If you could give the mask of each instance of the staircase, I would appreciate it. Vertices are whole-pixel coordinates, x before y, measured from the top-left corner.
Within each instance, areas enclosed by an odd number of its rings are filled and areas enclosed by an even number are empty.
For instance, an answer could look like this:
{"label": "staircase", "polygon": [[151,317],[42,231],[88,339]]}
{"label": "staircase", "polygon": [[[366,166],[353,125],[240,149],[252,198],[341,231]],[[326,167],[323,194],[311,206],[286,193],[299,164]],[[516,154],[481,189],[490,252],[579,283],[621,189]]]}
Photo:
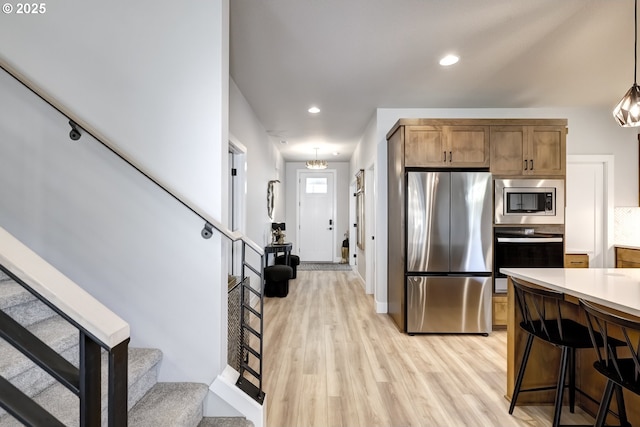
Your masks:
{"label": "staircase", "polygon": [[[203,418],[203,402],[208,390],[207,384],[189,383],[157,383],[158,370],[162,357],[161,351],[156,349],[129,348],[128,375],[128,425],[132,427],[196,427],[246,427],[254,424],[243,418]],[[24,326],[73,364],[78,366],[78,330],[6,275],[0,270],[0,309]],[[10,345],[0,339],[0,375],[27,394],[67,426],[79,426],[78,398]],[[106,369],[107,359],[103,351],[102,425],[107,426],[106,411]],[[0,427],[11,426],[21,426],[22,424],[0,408]]]}

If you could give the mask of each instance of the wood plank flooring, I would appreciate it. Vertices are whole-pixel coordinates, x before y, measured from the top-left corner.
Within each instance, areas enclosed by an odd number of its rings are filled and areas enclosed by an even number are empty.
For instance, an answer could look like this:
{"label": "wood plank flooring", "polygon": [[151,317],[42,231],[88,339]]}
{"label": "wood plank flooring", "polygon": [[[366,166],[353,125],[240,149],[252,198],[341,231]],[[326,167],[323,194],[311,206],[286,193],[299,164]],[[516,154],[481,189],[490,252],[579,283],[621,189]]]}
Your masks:
{"label": "wood plank flooring", "polygon": [[[517,407],[512,416],[508,414],[509,403],[504,396],[506,384],[506,331],[493,332],[487,337],[472,335],[418,335],[413,337],[400,333],[388,314],[375,314],[373,297],[365,294],[362,282],[354,272],[332,271],[298,271],[296,279],[290,281],[289,295],[285,298],[265,298],[264,388],[267,396],[267,427],[337,426],[475,426],[551,426],[552,406]],[[593,424],[593,418],[578,409],[572,415],[567,408],[563,409],[562,424]]]}

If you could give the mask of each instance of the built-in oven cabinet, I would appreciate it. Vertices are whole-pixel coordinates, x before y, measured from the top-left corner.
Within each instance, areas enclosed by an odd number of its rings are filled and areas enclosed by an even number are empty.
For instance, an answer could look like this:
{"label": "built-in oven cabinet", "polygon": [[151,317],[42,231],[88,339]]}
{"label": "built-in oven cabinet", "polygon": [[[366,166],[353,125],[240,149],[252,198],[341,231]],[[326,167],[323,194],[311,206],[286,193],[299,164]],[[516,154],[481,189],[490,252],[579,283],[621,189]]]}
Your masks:
{"label": "built-in oven cabinet", "polygon": [[490,156],[489,143],[489,126],[463,125],[417,125],[405,127],[405,167],[443,167],[485,168],[489,167]]}
{"label": "built-in oven cabinet", "polygon": [[492,126],[490,132],[490,145],[491,149],[490,170],[492,174],[502,176],[566,176],[566,126],[545,126],[541,125],[531,126],[507,125],[505,126]]}

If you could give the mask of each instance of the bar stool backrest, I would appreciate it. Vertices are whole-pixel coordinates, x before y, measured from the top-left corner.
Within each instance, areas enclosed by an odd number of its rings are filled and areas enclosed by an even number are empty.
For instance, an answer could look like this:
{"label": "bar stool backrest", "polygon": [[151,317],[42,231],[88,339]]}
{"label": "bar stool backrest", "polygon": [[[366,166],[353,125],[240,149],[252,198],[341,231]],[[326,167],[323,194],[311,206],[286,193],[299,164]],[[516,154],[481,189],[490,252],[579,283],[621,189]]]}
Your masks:
{"label": "bar stool backrest", "polygon": [[524,329],[528,332],[541,338],[552,342],[564,339],[561,305],[564,301],[564,294],[550,289],[530,286],[512,277],[511,279],[514,286],[515,295],[523,320],[520,325]]}
{"label": "bar stool backrest", "polygon": [[[638,354],[640,350],[640,319],[634,319],[621,313],[615,312],[605,307],[580,299],[580,306],[584,309],[590,334],[597,356],[596,368],[608,377],[620,385],[636,393],[640,393],[640,362]],[[621,351],[616,349],[616,344],[620,345],[621,341],[609,337],[609,334],[615,334],[616,338],[620,338],[626,345],[629,355],[623,358],[617,353]],[[596,339],[597,332],[604,338],[603,348],[597,345]]]}

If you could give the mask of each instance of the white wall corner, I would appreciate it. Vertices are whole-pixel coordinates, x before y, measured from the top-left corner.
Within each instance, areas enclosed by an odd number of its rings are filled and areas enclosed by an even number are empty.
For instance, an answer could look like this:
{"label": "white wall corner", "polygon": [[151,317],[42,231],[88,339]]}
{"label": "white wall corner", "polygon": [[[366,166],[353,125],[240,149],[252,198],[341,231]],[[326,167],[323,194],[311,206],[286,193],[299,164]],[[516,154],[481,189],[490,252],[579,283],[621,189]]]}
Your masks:
{"label": "white wall corner", "polygon": [[[221,374],[217,376],[213,383],[209,387],[210,392],[205,404],[204,413],[205,416],[243,416],[254,424],[255,427],[266,427],[267,395],[262,405],[257,402],[246,394],[235,385],[240,374],[230,366],[228,364]],[[225,408],[225,404],[229,407]]]}

